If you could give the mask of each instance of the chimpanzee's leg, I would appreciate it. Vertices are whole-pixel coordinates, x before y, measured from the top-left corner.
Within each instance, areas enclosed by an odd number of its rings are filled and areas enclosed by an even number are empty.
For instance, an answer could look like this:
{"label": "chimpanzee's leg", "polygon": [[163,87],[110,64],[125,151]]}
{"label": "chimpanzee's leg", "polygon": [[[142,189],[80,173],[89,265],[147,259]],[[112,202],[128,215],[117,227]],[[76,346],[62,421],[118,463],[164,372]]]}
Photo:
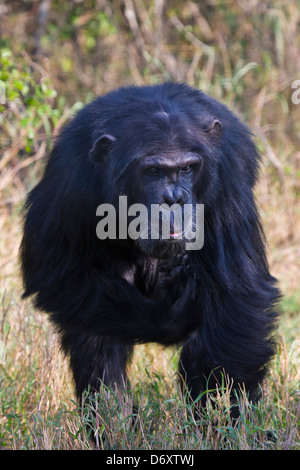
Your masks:
{"label": "chimpanzee's leg", "polygon": [[108,338],[103,338],[95,336],[81,335],[69,335],[65,334],[63,338],[63,349],[70,354],[70,362],[75,382],[77,397],[81,398],[83,392],[89,388],[94,391],[98,392],[102,381],[105,385],[121,387],[126,383],[126,364],[132,353],[132,346],[127,345],[114,342]]}
{"label": "chimpanzee's leg", "polygon": [[[239,354],[235,354],[233,360],[232,350],[238,349],[237,340],[223,344],[206,344],[201,338],[200,334],[196,334],[184,344],[182,351],[179,364],[179,372],[181,377],[183,389],[187,388],[190,397],[193,402],[201,392],[216,390],[217,387],[221,387],[225,385],[231,386],[231,417],[238,417],[239,413],[234,394],[234,390],[240,391],[241,387],[245,389],[248,395],[249,400],[256,401],[260,395],[260,384],[266,372],[265,361],[260,364],[252,359],[253,363],[251,365],[251,359],[240,350]],[[199,404],[205,407],[207,399],[207,394],[204,394]],[[252,354],[255,356],[255,349]]]}
{"label": "chimpanzee's leg", "polygon": [[100,392],[101,383],[120,390],[125,388],[127,379],[126,376],[126,366],[132,355],[133,350],[132,346],[114,342],[108,338],[103,338],[95,336],[68,334],[64,334],[62,341],[63,349],[69,354],[71,367],[75,382],[77,398],[80,404],[84,391],[90,391],[86,397],[86,403],[90,403],[93,410],[94,408],[95,393]]}
{"label": "chimpanzee's leg", "polygon": [[[204,348],[202,347],[200,339],[197,334],[195,335],[184,344],[181,354],[179,364],[179,370],[181,385],[183,393],[187,393],[187,399],[192,402],[196,400],[201,392],[202,392],[215,390],[217,386],[221,386],[222,382],[222,371],[207,361]],[[197,406],[198,410],[200,406],[205,408],[207,401],[207,395],[205,392]],[[195,418],[199,417],[196,408],[195,410]]]}

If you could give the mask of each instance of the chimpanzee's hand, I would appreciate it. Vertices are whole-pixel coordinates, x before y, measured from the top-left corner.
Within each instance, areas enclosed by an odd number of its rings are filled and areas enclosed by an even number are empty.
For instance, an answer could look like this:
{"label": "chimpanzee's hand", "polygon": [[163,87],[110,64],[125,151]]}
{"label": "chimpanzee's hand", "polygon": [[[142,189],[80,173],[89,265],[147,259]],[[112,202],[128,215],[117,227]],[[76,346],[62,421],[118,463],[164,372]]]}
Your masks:
{"label": "chimpanzee's hand", "polygon": [[199,313],[195,307],[196,293],[196,277],[192,275],[188,278],[182,295],[174,302],[170,311],[165,314],[162,320],[161,337],[161,342],[169,344],[184,340],[198,325]]}
{"label": "chimpanzee's hand", "polygon": [[187,280],[188,279],[186,271],[185,260],[186,256],[178,256],[164,260],[160,263],[159,267],[158,280],[156,288],[156,294],[158,298],[166,299],[167,298],[173,303],[178,299],[182,297],[185,291]]}
{"label": "chimpanzee's hand", "polygon": [[167,345],[175,343],[185,339],[197,326],[197,316],[195,310],[196,281],[193,275],[187,281],[182,296],[172,303],[169,297],[163,300],[146,298],[142,294],[136,287],[128,284],[124,279],[118,278],[111,278],[103,290],[103,294],[101,333],[106,334],[105,329],[108,324],[110,335],[123,341],[138,342],[156,342]]}

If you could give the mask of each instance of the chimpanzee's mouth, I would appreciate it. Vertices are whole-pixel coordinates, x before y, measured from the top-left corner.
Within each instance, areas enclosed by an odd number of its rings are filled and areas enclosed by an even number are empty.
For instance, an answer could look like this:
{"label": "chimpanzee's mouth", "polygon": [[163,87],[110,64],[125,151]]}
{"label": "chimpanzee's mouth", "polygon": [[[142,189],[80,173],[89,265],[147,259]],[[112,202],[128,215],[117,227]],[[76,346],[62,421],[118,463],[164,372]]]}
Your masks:
{"label": "chimpanzee's mouth", "polygon": [[180,232],[174,232],[172,233],[171,231],[170,235],[170,239],[173,240],[182,239],[184,235],[184,232],[182,231],[178,231]]}

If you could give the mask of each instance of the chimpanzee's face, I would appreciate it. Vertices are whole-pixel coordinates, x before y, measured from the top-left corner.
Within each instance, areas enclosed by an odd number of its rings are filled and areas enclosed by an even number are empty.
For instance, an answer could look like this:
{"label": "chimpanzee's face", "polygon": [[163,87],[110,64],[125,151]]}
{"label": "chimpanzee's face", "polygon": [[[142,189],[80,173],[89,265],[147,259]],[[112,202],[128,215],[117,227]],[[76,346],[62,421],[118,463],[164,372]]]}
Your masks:
{"label": "chimpanzee's face", "polygon": [[[201,157],[194,152],[181,152],[177,149],[171,151],[163,151],[159,154],[145,156],[137,159],[127,178],[130,182],[129,199],[129,204],[142,204],[147,210],[147,219],[144,226],[147,236],[142,236],[137,239],[137,244],[149,255],[160,257],[170,256],[184,249],[184,233],[187,226],[187,213],[184,208],[196,203],[193,188],[194,183],[201,169]],[[159,207],[158,218],[155,218],[155,210]]]}

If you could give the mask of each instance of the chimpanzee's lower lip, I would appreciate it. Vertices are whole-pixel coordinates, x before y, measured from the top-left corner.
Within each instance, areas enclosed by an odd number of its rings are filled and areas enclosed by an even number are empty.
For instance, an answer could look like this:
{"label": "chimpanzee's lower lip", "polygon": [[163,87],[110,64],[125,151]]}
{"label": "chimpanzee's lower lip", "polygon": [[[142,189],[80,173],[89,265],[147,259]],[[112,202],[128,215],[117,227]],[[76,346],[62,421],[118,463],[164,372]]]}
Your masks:
{"label": "chimpanzee's lower lip", "polygon": [[178,239],[183,237],[184,232],[180,231],[182,232],[178,232],[170,233],[170,238],[173,239]]}

